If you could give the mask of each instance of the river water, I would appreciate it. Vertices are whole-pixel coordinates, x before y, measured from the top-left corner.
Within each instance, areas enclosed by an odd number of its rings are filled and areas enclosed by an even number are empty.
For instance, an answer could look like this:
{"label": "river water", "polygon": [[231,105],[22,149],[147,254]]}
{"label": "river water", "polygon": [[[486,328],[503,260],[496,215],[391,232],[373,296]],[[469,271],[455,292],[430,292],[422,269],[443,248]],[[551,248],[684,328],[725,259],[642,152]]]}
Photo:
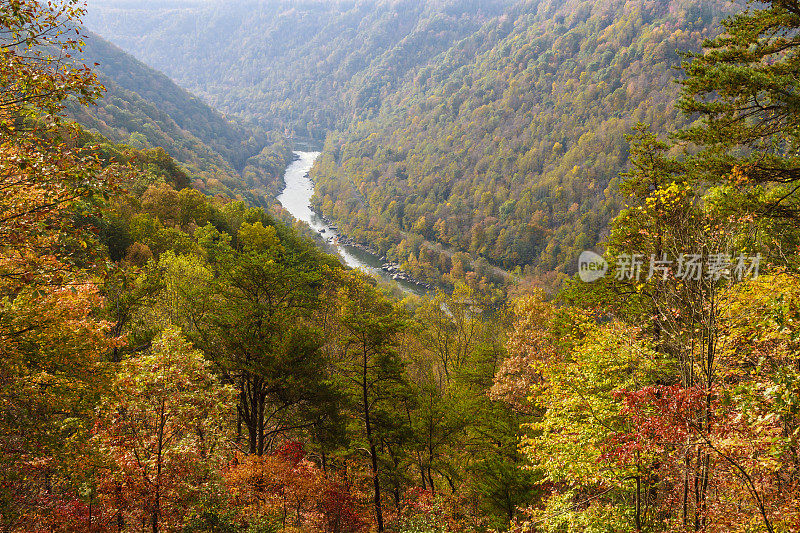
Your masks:
{"label": "river water", "polygon": [[324,239],[328,244],[342,259],[346,265],[379,276],[385,280],[397,284],[403,291],[415,294],[423,294],[424,290],[416,284],[402,280],[393,280],[389,274],[381,269],[381,262],[379,258],[360,248],[337,243],[340,232],[328,224],[316,213],[310,208],[310,202],[314,192],[314,183],[308,176],[308,172],[321,152],[311,151],[294,151],[298,158],[287,167],[284,176],[285,187],[277,199],[284,208],[297,219],[306,223]]}

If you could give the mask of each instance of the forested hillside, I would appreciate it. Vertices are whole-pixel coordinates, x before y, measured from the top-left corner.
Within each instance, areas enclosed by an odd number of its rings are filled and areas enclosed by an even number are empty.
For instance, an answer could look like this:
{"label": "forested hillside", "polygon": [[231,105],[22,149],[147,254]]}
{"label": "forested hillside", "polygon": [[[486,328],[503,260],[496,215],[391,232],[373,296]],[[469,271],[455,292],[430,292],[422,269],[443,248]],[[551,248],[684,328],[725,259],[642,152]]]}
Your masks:
{"label": "forested hillside", "polygon": [[[95,72],[71,60],[80,50],[80,35],[62,33],[84,14],[76,0],[11,0],[0,5],[0,532],[360,533],[562,533],[567,532],[686,533],[798,533],[800,527],[800,233],[800,1],[757,3],[722,20],[720,33],[684,58],[676,103],[636,100],[616,92],[620,107],[655,124],[634,124],[623,149],[631,165],[616,177],[620,199],[601,244],[604,253],[583,255],[579,272],[552,294],[519,282],[506,293],[465,272],[464,253],[438,248],[453,264],[450,291],[398,299],[361,271],[349,269],[263,209],[231,196],[200,193],[201,175],[159,150],[116,143],[71,121],[66,108],[93,107],[105,94]],[[515,80],[514,51],[528,49],[511,22],[507,55],[485,33],[461,44],[475,53],[469,65],[409,82],[397,96],[398,114],[383,109],[372,124],[402,124],[406,105],[416,105],[429,130],[459,123],[442,107],[432,115],[417,94],[459,105],[459,115],[499,127],[496,152],[509,158],[500,135],[511,114],[489,100],[487,117],[472,102],[502,80],[495,66]],[[608,101],[559,91],[587,122]],[[356,128],[346,145],[328,139],[329,165],[370,138]],[[598,151],[590,142],[563,147],[561,158],[591,159]],[[536,92],[500,99],[519,112],[535,109]],[[556,10],[553,24],[580,28],[594,20],[591,9],[560,20]],[[572,116],[541,86],[549,107],[565,112],[547,127],[556,130]],[[635,55],[610,62],[609,79],[636,66]],[[360,180],[379,180],[390,145],[375,149],[381,165]],[[686,22],[687,11],[664,12],[654,3],[654,16]],[[437,139],[421,127],[416,133],[442,158]],[[612,25],[605,38],[640,35]],[[492,217],[460,205],[457,217]],[[149,119],[165,133],[177,123],[161,124],[155,111]],[[391,165],[417,160],[411,148]],[[365,205],[381,193],[367,194],[354,184]],[[569,57],[540,76],[558,75]],[[503,166],[495,183],[513,183]]]}
{"label": "forested hillside", "polygon": [[95,34],[87,33],[79,60],[92,66],[107,91],[94,106],[69,106],[72,117],[88,129],[96,131],[114,143],[123,143],[139,149],[163,149],[195,177],[195,187],[208,193],[243,198],[265,204],[276,195],[282,182],[282,173],[291,156],[289,143],[279,135],[266,132],[263,128],[247,123],[236,117],[226,117],[178,86],[164,75],[143,64]]}
{"label": "forested hillside", "polygon": [[[313,172],[317,185],[316,206],[354,238],[401,262],[416,278],[441,281],[450,286],[483,259],[496,266],[529,274],[552,287],[573,272],[578,252],[599,242],[620,205],[616,176],[629,165],[625,136],[638,121],[652,124],[657,132],[671,131],[685,122],[674,106],[678,92],[673,69],[681,63],[678,51],[696,50],[719,30],[718,21],[735,3],[631,0],[531,0],[519,2],[311,2],[307,3],[257,2],[230,8],[212,2],[159,8],[153,4],[135,7],[114,1],[97,1],[89,19],[92,26],[226,110],[316,136],[328,135],[324,152]],[[222,43],[230,35],[247,36],[242,43]]]}
{"label": "forested hillside", "polygon": [[257,118],[265,127],[292,132],[299,136],[324,139],[327,131],[348,123],[352,118],[372,114],[403,78],[502,12],[508,0],[440,0],[423,3],[417,0],[365,2],[343,1],[269,1],[237,0],[230,2],[135,2],[104,0],[92,3],[86,21],[88,26],[226,112]]}
{"label": "forested hillside", "polygon": [[323,157],[314,169],[318,205],[354,235],[407,262],[416,274],[435,278],[440,270],[446,273],[450,263],[422,240],[435,241],[504,267],[531,270],[551,279],[573,271],[579,252],[598,243],[620,206],[617,175],[629,165],[625,136],[637,122],[650,123],[658,133],[672,130],[684,123],[675,106],[678,90],[672,69],[680,63],[678,51],[698,50],[703,40],[716,34],[720,13],[731,4],[674,0],[669,2],[569,0],[520,3],[495,24],[489,24],[416,73],[397,92],[384,100],[379,116],[330,135]]}

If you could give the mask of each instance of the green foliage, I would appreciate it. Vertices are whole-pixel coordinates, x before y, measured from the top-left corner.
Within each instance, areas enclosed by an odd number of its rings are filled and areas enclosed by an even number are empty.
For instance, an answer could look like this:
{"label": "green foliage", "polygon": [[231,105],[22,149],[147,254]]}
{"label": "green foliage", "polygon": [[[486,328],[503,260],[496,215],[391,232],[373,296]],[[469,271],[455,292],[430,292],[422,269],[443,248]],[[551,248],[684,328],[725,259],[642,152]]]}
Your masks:
{"label": "green foliage", "polygon": [[424,514],[420,513],[410,517],[402,519],[396,527],[397,533],[447,533],[446,527],[439,522],[434,514]]}
{"label": "green foliage", "polygon": [[678,92],[669,70],[679,61],[675,49],[697,49],[704,38],[711,36],[720,11],[708,4],[634,2],[626,4],[573,1],[521,4],[439,56],[385,99],[376,117],[351,123],[348,128],[330,135],[323,154],[313,171],[317,189],[315,204],[357,239],[379,245],[379,250],[405,261],[410,250],[415,260],[445,274],[449,268],[414,242],[434,241],[508,269],[520,266],[551,283],[573,272],[578,253],[597,242],[620,206],[617,175],[629,162],[624,136],[637,121],[651,122],[657,131],[670,130],[683,123],[674,104]]}
{"label": "green foliage", "polygon": [[704,53],[688,54],[683,64],[687,77],[682,83],[682,93],[679,106],[686,113],[697,114],[702,119],[678,132],[677,139],[698,148],[689,161],[694,179],[715,188],[708,196],[709,202],[721,216],[753,216],[757,222],[752,235],[744,239],[748,245],[758,247],[781,264],[787,259],[781,250],[787,246],[795,248],[798,238],[796,222],[799,214],[797,188],[800,159],[798,152],[800,125],[798,121],[798,88],[794,77],[800,63],[796,48],[799,41],[800,14],[796,1],[777,1],[754,6],[725,20],[723,35],[704,43]]}

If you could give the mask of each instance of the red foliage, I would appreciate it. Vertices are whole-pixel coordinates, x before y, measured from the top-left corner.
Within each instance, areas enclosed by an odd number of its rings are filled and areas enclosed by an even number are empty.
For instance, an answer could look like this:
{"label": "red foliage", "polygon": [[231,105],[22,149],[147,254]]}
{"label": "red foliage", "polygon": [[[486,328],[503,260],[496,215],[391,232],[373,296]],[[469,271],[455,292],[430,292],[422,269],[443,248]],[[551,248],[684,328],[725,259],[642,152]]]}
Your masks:
{"label": "red foliage", "polygon": [[415,512],[420,512],[431,513],[435,507],[436,501],[435,495],[430,490],[419,487],[415,487],[407,491],[403,500],[404,505],[404,509]]}
{"label": "red foliage", "polygon": [[298,441],[286,441],[274,451],[273,455],[282,459],[290,463],[293,468],[296,468],[301,461],[307,456],[303,443]]}
{"label": "red foliage", "polygon": [[[18,521],[2,521],[7,531],[24,531],[30,533],[70,533],[74,532],[101,533],[108,531],[107,525],[109,522],[107,510],[96,500],[83,499],[71,488],[59,484],[51,486],[48,490],[42,489],[36,494],[32,494],[30,488],[21,483],[14,487],[12,501],[14,506],[36,510],[27,514]],[[35,471],[28,469],[27,474],[36,486],[41,487],[45,486]],[[13,485],[5,482],[0,488],[2,490],[11,489]]]}
{"label": "red foliage", "polygon": [[331,533],[355,533],[362,530],[365,524],[357,510],[357,502],[345,485],[327,479],[326,485],[319,503],[319,508],[324,516],[326,532]]}
{"label": "red foliage", "polygon": [[255,516],[270,517],[287,526],[291,525],[296,528],[329,533],[355,533],[365,528],[365,522],[360,514],[357,502],[347,486],[331,474],[325,475],[314,463],[304,458],[306,454],[303,443],[289,441],[269,456],[240,456],[224,473],[231,505],[237,509],[237,521],[243,528]]}
{"label": "red foliage", "polygon": [[[630,471],[630,478],[641,484],[640,498],[643,516],[664,522],[671,531],[685,531],[689,524],[697,530],[712,532],[733,531],[743,524],[755,524],[770,531],[796,524],[797,482],[791,470],[781,466],[782,454],[786,454],[781,424],[777,416],[745,414],[729,401],[718,400],[718,390],[674,385],[646,387],[636,391],[620,390],[614,394],[623,404],[622,412],[628,427],[607,440],[602,458],[611,460]],[[797,531],[797,527],[790,527],[785,531]]]}
{"label": "red foliage", "polygon": [[634,460],[634,455],[646,452],[660,452],[667,448],[673,448],[683,446],[693,431],[692,426],[703,406],[708,393],[698,387],[685,388],[678,385],[670,386],[649,386],[635,391],[619,390],[613,393],[615,398],[623,400],[622,414],[628,420],[630,431],[618,433],[608,441],[603,459],[615,458],[620,462],[628,462]]}

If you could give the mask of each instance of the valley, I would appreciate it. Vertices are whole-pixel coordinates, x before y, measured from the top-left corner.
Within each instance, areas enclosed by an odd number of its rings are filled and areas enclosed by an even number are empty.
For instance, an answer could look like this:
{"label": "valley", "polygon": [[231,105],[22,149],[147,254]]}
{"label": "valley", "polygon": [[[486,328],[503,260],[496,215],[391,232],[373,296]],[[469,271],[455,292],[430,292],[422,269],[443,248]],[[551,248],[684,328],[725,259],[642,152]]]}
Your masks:
{"label": "valley", "polygon": [[[394,261],[415,278],[450,289],[467,274],[491,283],[493,269],[512,271],[529,282],[557,288],[574,273],[579,252],[600,242],[621,205],[618,174],[630,164],[624,136],[640,121],[664,135],[685,123],[676,103],[680,91],[672,76],[681,59],[676,50],[695,50],[718,30],[719,21],[735,4],[691,0],[594,2],[579,0],[388,2],[305,2],[233,3],[224,8],[214,3],[144,3],[132,8],[123,1],[94,1],[86,23],[144,61],[154,65],[225,112],[254,120],[273,130],[326,142],[311,173],[316,185],[315,210],[334,221],[348,235]],[[250,35],[255,25],[263,30],[243,44],[221,42],[221,34]],[[458,255],[438,253],[424,242],[436,243]],[[194,20],[204,21],[195,39],[189,38]]]}
{"label": "valley", "polygon": [[0,470],[0,531],[115,533],[797,533],[800,523],[800,1],[674,0],[91,0],[0,1]]}

